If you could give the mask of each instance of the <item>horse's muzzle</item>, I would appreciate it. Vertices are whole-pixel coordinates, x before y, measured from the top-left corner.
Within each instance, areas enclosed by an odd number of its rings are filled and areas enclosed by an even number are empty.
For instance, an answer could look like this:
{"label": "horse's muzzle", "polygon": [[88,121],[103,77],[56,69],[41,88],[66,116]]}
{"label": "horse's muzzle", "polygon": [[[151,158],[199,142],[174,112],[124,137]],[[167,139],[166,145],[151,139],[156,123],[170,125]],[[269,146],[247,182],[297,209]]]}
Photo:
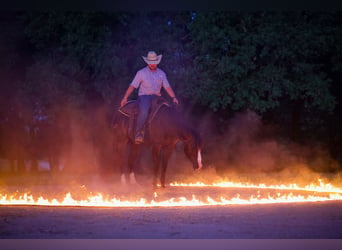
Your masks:
{"label": "horse's muzzle", "polygon": [[196,171],[200,171],[202,169],[203,165],[201,164],[195,164],[193,167],[194,170]]}

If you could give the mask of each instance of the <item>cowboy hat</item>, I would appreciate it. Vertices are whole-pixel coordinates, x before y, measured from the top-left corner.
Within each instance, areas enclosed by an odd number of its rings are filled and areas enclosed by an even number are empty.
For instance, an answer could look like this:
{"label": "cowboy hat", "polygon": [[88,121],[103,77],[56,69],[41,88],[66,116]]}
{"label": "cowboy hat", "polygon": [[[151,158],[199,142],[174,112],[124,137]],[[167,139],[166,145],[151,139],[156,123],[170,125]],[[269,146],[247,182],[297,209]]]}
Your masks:
{"label": "cowboy hat", "polygon": [[145,57],[143,56],[144,61],[148,64],[159,64],[162,58],[162,55],[158,55],[153,51],[149,51],[147,55],[147,57]]}

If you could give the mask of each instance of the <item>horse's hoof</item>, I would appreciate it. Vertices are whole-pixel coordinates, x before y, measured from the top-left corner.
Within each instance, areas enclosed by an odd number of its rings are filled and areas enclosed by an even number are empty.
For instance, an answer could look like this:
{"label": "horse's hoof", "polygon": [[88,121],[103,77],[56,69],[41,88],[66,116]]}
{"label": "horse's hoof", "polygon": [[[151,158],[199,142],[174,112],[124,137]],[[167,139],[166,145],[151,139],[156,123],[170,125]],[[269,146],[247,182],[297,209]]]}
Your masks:
{"label": "horse's hoof", "polygon": [[134,173],[130,173],[130,184],[135,185],[137,184],[136,177],[135,179],[135,174]]}
{"label": "horse's hoof", "polygon": [[126,182],[126,178],[124,174],[122,174],[120,180],[120,181],[122,185],[126,185],[127,181]]}

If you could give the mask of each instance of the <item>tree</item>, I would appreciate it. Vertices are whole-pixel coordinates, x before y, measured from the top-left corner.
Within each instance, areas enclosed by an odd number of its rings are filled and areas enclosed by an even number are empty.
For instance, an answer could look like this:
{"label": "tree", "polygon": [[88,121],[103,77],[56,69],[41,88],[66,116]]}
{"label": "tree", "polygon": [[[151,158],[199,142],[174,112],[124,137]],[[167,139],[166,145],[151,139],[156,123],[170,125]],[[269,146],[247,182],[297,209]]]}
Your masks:
{"label": "tree", "polygon": [[271,122],[280,124],[286,134],[290,133],[293,139],[299,139],[306,135],[310,137],[317,136],[313,131],[327,131],[336,105],[336,94],[331,91],[331,85],[334,84],[331,71],[338,68],[338,59],[341,55],[339,47],[341,36],[341,18],[339,12],[217,12],[198,12],[190,26],[190,39],[189,48],[193,55],[194,60],[191,80],[184,93],[189,99],[213,111],[221,121],[227,121],[233,113],[240,110],[249,109],[256,111]]}
{"label": "tree", "polygon": [[262,12],[252,13],[222,12],[206,12],[197,14],[195,19],[190,28],[194,60],[194,74],[198,76],[189,88],[198,90],[188,94],[200,101],[203,105],[207,105],[214,111],[231,109],[236,110],[248,107],[261,113],[280,106],[283,99],[301,100],[306,107],[315,107],[319,110],[326,111],[332,111],[335,105],[335,101],[329,89],[330,80],[324,70],[322,59],[332,45],[333,37],[338,27],[333,24],[334,14],[300,13],[295,12],[285,13]]}

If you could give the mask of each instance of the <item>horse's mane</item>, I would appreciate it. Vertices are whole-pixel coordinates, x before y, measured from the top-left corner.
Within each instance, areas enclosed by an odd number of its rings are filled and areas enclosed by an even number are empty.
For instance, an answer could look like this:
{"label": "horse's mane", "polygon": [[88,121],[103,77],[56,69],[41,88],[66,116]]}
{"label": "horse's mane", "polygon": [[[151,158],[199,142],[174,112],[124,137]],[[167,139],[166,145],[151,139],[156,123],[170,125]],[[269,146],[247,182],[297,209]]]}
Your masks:
{"label": "horse's mane", "polygon": [[190,138],[193,139],[195,144],[200,146],[202,142],[199,134],[194,127],[184,116],[181,112],[177,110],[174,106],[170,105],[171,106],[165,106],[161,107],[159,111],[159,115],[155,118],[159,120],[160,124],[158,125],[163,126],[174,125],[179,131],[179,135],[183,141],[186,141],[190,139]]}

